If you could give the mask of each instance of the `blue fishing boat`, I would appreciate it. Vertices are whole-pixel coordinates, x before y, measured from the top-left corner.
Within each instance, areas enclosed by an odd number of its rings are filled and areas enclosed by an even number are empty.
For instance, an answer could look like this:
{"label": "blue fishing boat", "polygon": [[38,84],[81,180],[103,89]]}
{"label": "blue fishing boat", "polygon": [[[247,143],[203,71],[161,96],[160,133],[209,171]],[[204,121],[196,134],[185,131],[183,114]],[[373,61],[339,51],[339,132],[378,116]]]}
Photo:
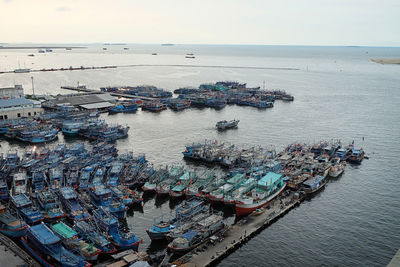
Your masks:
{"label": "blue fishing boat", "polygon": [[239,120],[234,120],[228,121],[224,120],[222,121],[218,121],[216,125],[216,126],[218,130],[224,130],[228,129],[235,128],[237,127],[239,122],[241,121]]}
{"label": "blue fishing boat", "polygon": [[119,227],[118,221],[110,212],[103,208],[100,208],[93,211],[94,218],[101,231],[108,233],[112,238],[111,243],[120,251],[130,249],[137,250],[141,241],[138,237],[127,228],[123,228]]}
{"label": "blue fishing boat", "polygon": [[310,195],[318,191],[323,188],[326,184],[327,183],[327,179],[323,176],[319,175],[315,175],[315,176],[310,178],[303,182],[303,188],[304,192],[308,195]]}
{"label": "blue fishing boat", "polygon": [[171,231],[177,227],[187,223],[191,223],[191,218],[201,213],[207,213],[208,209],[204,201],[196,198],[185,201],[176,208],[175,212],[175,216],[171,220],[165,221],[162,219],[159,221],[154,220],[152,227],[146,230],[151,240],[165,239]]}
{"label": "blue fishing boat", "polygon": [[20,237],[25,235],[27,230],[28,226],[24,221],[19,219],[10,212],[4,205],[0,204],[0,233],[4,234],[11,237]]}
{"label": "blue fishing boat", "polygon": [[110,107],[108,111],[109,111],[110,114],[121,113],[133,113],[137,111],[138,109],[138,105],[134,103],[135,104],[120,104],[113,107]]}
{"label": "blue fishing boat", "polygon": [[78,267],[90,266],[90,264],[84,261],[82,257],[75,255],[63,247],[61,240],[57,235],[53,232],[43,223],[36,225],[28,228],[26,236],[21,237],[22,244],[33,257],[44,266],[49,267],[55,266],[74,267]]}
{"label": "blue fishing boat", "polygon": [[364,159],[365,153],[363,149],[354,149],[354,145],[352,145],[350,146],[351,150],[351,154],[348,159],[349,162],[355,164],[361,164],[362,160]]}
{"label": "blue fishing boat", "polygon": [[211,107],[216,109],[220,109],[224,108],[227,104],[227,101],[225,99],[213,98],[212,99],[208,99],[205,103],[206,106]]}
{"label": "blue fishing boat", "polygon": [[8,151],[6,158],[5,166],[6,165],[8,167],[14,167],[19,163],[19,159],[18,152],[16,151],[14,152]]}
{"label": "blue fishing boat", "polygon": [[8,187],[7,182],[5,178],[0,178],[0,200],[8,200],[10,196]]}
{"label": "blue fishing boat", "polygon": [[112,197],[112,193],[110,189],[105,187],[103,184],[96,184],[92,186],[91,186],[89,191],[92,202],[93,203],[95,207],[99,208],[101,207],[108,208],[112,214],[113,214],[119,218],[125,218],[127,208],[124,204],[120,202],[115,198]]}
{"label": "blue fishing boat", "polygon": [[125,193],[120,189],[124,189],[122,185],[121,187],[113,187],[109,189],[112,191],[113,197],[117,199],[118,201],[122,202],[125,206],[129,206],[133,205],[133,199],[129,197],[129,196],[126,191]]}
{"label": "blue fishing boat", "polygon": [[78,134],[79,130],[83,127],[84,123],[83,121],[64,121],[62,125],[62,129],[61,129],[63,133],[64,134],[73,136]]}
{"label": "blue fishing boat", "polygon": [[13,195],[23,194],[27,192],[27,177],[25,172],[18,172],[13,175],[12,194]]}
{"label": "blue fishing boat", "polygon": [[59,191],[59,190],[61,186],[61,182],[63,178],[63,172],[61,168],[60,167],[56,167],[49,170],[48,181],[48,187],[55,192]]}
{"label": "blue fishing boat", "polygon": [[81,237],[85,239],[89,242],[94,244],[97,248],[101,250],[102,253],[107,254],[111,254],[116,252],[117,251],[114,245],[97,229],[96,228],[90,220],[89,222],[83,221],[77,221],[74,225],[74,230],[78,232]]}
{"label": "blue fishing boat", "polygon": [[84,190],[88,189],[89,184],[90,180],[91,173],[93,172],[93,168],[92,166],[88,166],[84,168],[83,168],[80,173],[79,182],[79,188]]}
{"label": "blue fishing boat", "polygon": [[89,215],[87,210],[82,207],[78,201],[78,196],[76,192],[73,188],[69,187],[62,187],[59,192],[59,195],[62,203],[67,213],[67,216],[73,220],[83,220],[87,219]]}
{"label": "blue fishing boat", "polygon": [[96,171],[93,178],[92,183],[94,185],[98,184],[102,184],[104,179],[104,169],[103,167],[99,167]]}
{"label": "blue fishing boat", "polygon": [[26,130],[18,131],[15,137],[17,139],[24,142],[35,143],[40,143],[49,142],[55,140],[58,136],[58,129],[54,128],[50,128],[46,129]]}
{"label": "blue fishing boat", "polygon": [[26,194],[20,194],[15,196],[11,196],[11,202],[12,206],[16,209],[19,214],[21,214],[24,219],[27,223],[31,225],[36,224],[42,222],[44,218],[40,212],[37,207],[34,206],[32,202]]}
{"label": "blue fishing boat", "polygon": [[32,192],[34,196],[36,196],[36,192],[43,190],[45,187],[46,177],[44,172],[38,171],[40,172],[33,172],[31,176],[31,192]]}
{"label": "blue fishing boat", "polygon": [[42,190],[37,194],[37,198],[39,206],[39,209],[43,215],[45,221],[60,219],[66,216],[61,207],[61,204],[57,196],[53,191],[49,190]]}
{"label": "blue fishing boat", "polygon": [[114,161],[110,170],[109,170],[107,182],[106,181],[107,186],[117,186],[121,175],[124,168],[124,166],[123,162],[119,161],[115,161],[115,163]]}

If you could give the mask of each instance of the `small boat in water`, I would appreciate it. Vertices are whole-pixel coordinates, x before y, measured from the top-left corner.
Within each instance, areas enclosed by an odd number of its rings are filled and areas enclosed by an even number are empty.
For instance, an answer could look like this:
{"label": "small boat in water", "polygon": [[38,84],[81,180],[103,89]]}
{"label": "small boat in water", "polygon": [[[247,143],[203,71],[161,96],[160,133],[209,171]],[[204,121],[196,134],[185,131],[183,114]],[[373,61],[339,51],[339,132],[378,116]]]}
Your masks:
{"label": "small boat in water", "polygon": [[241,121],[239,120],[234,120],[228,121],[225,120],[217,122],[216,126],[218,130],[224,130],[232,128],[236,128],[237,127],[239,122]]}
{"label": "small boat in water", "polygon": [[339,177],[344,171],[345,167],[345,162],[340,162],[342,163],[338,163],[332,166],[329,171],[329,176],[335,178]]}

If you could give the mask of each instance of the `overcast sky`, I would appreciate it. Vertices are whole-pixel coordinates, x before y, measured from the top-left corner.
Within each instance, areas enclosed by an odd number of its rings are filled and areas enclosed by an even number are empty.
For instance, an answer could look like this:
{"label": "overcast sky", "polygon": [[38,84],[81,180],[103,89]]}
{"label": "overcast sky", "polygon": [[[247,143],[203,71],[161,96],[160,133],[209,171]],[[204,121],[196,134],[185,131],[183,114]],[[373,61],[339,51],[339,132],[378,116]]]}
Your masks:
{"label": "overcast sky", "polygon": [[74,43],[97,42],[154,43],[232,44],[344,45],[371,45],[400,46],[400,0],[0,0],[0,42],[31,42]]}

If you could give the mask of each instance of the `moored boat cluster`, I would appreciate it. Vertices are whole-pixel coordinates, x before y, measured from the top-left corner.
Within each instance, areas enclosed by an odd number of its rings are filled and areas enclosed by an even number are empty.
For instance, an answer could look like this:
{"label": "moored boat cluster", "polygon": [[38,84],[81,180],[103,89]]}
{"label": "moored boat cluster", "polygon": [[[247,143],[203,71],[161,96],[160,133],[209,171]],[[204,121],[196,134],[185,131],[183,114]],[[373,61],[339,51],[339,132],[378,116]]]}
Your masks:
{"label": "moored boat cluster", "polygon": [[53,112],[49,112],[39,115],[34,118],[23,118],[15,120],[4,120],[0,122],[0,134],[1,134],[10,139],[15,139],[24,142],[35,144],[49,142],[57,139],[60,128],[64,135],[73,136],[79,136],[90,140],[113,141],[127,136],[130,126],[114,125],[106,123],[103,119],[98,119],[99,113],[94,111],[93,112],[81,111],[68,108],[62,108],[61,110]]}

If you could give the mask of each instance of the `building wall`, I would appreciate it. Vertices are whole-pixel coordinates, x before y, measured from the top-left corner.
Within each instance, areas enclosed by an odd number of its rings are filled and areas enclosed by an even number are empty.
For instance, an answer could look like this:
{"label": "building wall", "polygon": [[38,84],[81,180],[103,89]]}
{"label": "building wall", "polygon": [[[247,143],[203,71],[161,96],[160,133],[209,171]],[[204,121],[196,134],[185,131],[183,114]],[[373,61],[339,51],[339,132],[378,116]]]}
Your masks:
{"label": "building wall", "polygon": [[22,85],[15,85],[14,87],[6,88],[0,88],[0,98],[4,99],[7,98],[19,98],[24,97],[24,93],[23,90]]}
{"label": "building wall", "polygon": [[41,108],[32,107],[30,108],[16,109],[10,110],[4,109],[0,109],[0,120],[9,119],[16,119],[24,117],[32,117],[36,115],[42,114],[45,111]]}

